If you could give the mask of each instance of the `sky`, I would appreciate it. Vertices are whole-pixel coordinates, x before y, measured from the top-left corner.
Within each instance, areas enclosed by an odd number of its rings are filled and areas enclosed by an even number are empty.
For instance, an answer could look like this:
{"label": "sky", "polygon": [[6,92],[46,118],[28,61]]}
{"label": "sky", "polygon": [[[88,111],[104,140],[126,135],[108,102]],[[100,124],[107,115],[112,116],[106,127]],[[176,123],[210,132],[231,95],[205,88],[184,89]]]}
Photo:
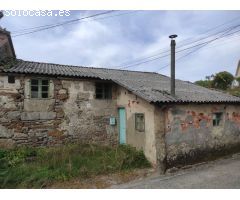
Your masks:
{"label": "sky", "polygon": [[[144,63],[126,68],[128,70],[135,70],[157,72],[169,76],[170,72],[170,56],[163,52],[170,50],[170,39],[167,37],[172,34],[177,34],[176,43],[177,50],[187,42],[191,45],[194,40],[201,38],[222,30],[227,27],[240,24],[240,11],[133,11],[116,11],[106,16],[114,16],[103,19],[90,19],[34,33],[16,37],[16,31],[28,28],[44,25],[59,23],[91,15],[106,11],[69,11],[69,16],[62,17],[58,16],[4,16],[0,21],[0,26],[11,31],[17,58],[25,60],[43,62],[72,65],[113,68],[123,68],[133,64]],[[179,52],[176,56],[176,78],[187,81],[194,81],[202,79],[209,75],[222,71],[227,71],[233,74],[236,72],[237,64],[240,59],[240,43],[239,32],[231,38],[218,39],[204,46],[191,54],[187,55],[188,51]],[[144,58],[148,57],[154,55],[152,62],[145,62]],[[157,56],[162,56],[167,55],[159,59],[153,59]],[[218,26],[228,22],[228,24],[218,27]]]}

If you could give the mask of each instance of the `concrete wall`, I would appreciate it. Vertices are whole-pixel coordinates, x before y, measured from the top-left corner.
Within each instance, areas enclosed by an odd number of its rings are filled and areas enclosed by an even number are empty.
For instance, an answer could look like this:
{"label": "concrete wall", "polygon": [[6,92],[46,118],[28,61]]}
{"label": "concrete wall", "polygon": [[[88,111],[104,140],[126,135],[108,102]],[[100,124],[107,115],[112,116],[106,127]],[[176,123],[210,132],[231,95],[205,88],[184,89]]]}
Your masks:
{"label": "concrete wall", "polygon": [[[154,124],[155,118],[154,112],[155,110],[155,106],[140,98],[135,95],[127,90],[119,86],[118,90],[118,94],[117,103],[118,107],[124,107],[126,110],[127,129],[126,132],[126,140],[127,144],[129,144],[137,148],[138,149],[142,149],[144,152],[149,161],[151,161],[155,166],[157,162],[156,148],[155,131],[155,122]],[[140,132],[136,130],[135,129],[135,113],[144,113],[145,117],[145,130],[144,132]]]}
{"label": "concrete wall", "polygon": [[[166,135],[167,163],[168,167],[180,165],[184,165],[214,158],[216,156],[223,155],[240,150],[240,105],[226,105],[200,104],[198,105],[190,104],[188,105],[177,105],[168,107],[165,112],[166,129]],[[213,126],[212,117],[215,112],[223,112],[223,118],[220,126]]]}

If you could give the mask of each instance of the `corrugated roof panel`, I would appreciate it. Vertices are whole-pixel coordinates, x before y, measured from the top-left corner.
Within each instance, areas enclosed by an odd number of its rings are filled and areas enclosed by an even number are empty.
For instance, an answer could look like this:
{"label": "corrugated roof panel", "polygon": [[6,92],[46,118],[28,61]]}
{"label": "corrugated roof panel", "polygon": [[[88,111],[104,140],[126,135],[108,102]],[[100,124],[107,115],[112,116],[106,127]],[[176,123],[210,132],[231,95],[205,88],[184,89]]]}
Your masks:
{"label": "corrugated roof panel", "polygon": [[229,102],[240,103],[240,98],[221,92],[201,87],[189,82],[178,80],[176,80],[176,96],[172,97],[170,94],[170,78],[166,76],[157,73],[145,72],[122,70],[99,68],[86,67],[65,65],[46,63],[32,62],[28,61],[19,60],[12,68],[3,70],[6,72],[25,73],[39,74],[52,75],[62,76],[81,77],[98,78],[104,80],[110,80],[126,88],[142,98],[148,101],[153,102],[197,102],[201,103],[208,102]]}

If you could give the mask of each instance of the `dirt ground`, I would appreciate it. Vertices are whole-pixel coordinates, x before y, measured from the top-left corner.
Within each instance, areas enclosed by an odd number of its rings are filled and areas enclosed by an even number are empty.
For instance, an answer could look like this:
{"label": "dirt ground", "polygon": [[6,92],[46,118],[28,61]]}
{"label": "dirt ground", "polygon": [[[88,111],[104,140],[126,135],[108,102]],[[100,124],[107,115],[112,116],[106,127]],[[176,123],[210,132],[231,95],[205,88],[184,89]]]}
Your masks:
{"label": "dirt ground", "polygon": [[115,173],[107,175],[101,175],[83,180],[83,179],[76,178],[68,181],[58,182],[52,183],[51,185],[47,186],[47,188],[52,189],[101,189],[108,188],[114,185],[117,185],[125,183],[136,180],[140,180],[147,177],[151,176],[156,171],[152,168],[147,168],[149,169],[141,169],[129,171]]}

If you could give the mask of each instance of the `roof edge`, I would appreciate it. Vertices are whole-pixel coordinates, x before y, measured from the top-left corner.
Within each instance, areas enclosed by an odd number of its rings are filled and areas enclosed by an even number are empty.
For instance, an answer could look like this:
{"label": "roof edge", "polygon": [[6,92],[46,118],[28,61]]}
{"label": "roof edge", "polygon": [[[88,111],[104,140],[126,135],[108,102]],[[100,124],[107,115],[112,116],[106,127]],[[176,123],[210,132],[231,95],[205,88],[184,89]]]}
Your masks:
{"label": "roof edge", "polygon": [[111,70],[118,71],[133,72],[147,73],[154,74],[158,74],[163,76],[165,76],[156,72],[143,71],[139,71],[129,70],[116,68],[100,67],[88,66],[72,65],[66,64],[62,64],[47,62],[31,61],[24,60],[20,59],[17,59],[18,61],[23,62],[35,63],[40,64],[47,64],[59,66],[75,67],[87,68],[92,69],[96,69]]}

